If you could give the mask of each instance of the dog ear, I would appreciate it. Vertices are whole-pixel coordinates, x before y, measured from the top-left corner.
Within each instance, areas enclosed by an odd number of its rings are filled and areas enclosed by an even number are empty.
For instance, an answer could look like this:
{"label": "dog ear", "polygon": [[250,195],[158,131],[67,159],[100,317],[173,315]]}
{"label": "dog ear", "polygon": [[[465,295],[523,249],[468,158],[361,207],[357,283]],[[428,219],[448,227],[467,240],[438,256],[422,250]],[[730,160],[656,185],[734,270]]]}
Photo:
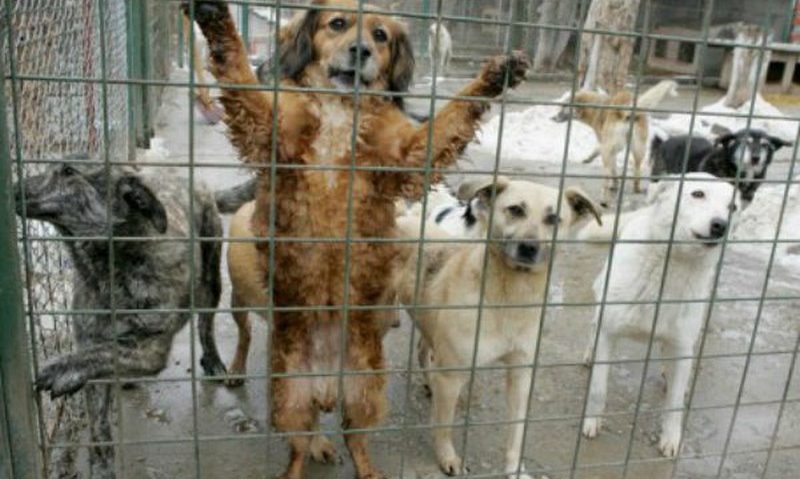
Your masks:
{"label": "dog ear", "polygon": [[135,176],[124,176],[117,182],[117,192],[119,196],[131,209],[136,211],[146,218],[150,220],[158,232],[162,234],[166,232],[168,223],[166,211],[162,203],[150,189],[142,183],[139,177]]}
{"label": "dog ear", "polygon": [[[312,8],[298,18],[292,20],[290,24],[280,34],[281,44],[279,50],[279,65],[282,76],[296,80],[308,64],[314,60],[314,52],[313,37],[317,27],[319,10]],[[321,1],[315,0],[311,5],[319,5]]]}
{"label": "dog ear", "polygon": [[668,177],[662,178],[657,182],[650,182],[647,189],[646,196],[646,204],[653,204],[659,202],[669,192],[671,188],[674,188],[677,181],[680,177],[676,175],[669,175]]}
{"label": "dog ear", "polygon": [[729,133],[718,137],[714,142],[714,147],[721,146],[725,148],[729,148],[731,143],[735,141],[739,136],[735,133]]}
{"label": "dog ear", "polygon": [[478,198],[483,204],[488,205],[492,203],[493,198],[502,193],[508,187],[510,180],[504,176],[497,176],[496,180],[491,177],[484,176],[471,179],[461,184],[457,193],[457,198],[461,201],[468,202],[474,198]]}
{"label": "dog ear", "polygon": [[788,142],[782,139],[772,136],[768,136],[768,139],[775,151],[776,151],[783,147],[787,147],[792,146],[792,142]]}
{"label": "dog ear", "polygon": [[564,197],[573,212],[573,218],[570,226],[571,226],[582,220],[588,218],[590,214],[595,219],[598,224],[602,226],[601,211],[601,207],[596,203],[582,190],[577,187],[569,187],[564,193]]}
{"label": "dog ear", "polygon": [[395,29],[391,46],[391,64],[388,81],[388,90],[394,92],[407,92],[412,82],[415,66],[415,59],[413,51],[413,47],[406,28],[403,24],[398,24],[398,28]]}

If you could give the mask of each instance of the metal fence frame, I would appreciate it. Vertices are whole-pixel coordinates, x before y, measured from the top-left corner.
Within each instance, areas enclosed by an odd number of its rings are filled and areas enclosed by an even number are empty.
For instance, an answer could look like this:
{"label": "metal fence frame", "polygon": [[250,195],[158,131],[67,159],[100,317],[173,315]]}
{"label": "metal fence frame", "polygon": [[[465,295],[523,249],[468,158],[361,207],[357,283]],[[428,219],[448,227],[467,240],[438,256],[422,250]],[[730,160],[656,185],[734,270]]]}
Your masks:
{"label": "metal fence frame", "polygon": [[[2,371],[0,378],[0,424],[3,428],[0,444],[0,455],[3,459],[10,458],[11,477],[27,477],[42,469],[42,458],[49,449],[79,446],[83,447],[93,445],[88,442],[64,444],[49,444],[36,434],[35,394],[31,385],[35,363],[27,346],[31,341],[33,323],[27,323],[23,309],[22,292],[21,288],[0,288],[0,302],[3,308],[6,326],[0,329],[0,367]],[[728,245],[738,243],[764,243],[772,245],[763,286],[759,296],[750,298],[735,297],[727,298],[718,294],[719,279],[723,261],[722,257],[717,265],[711,299],[700,301],[709,305],[704,321],[707,327],[715,304],[726,302],[757,301],[758,307],[754,325],[746,353],[735,353],[710,355],[704,354],[706,332],[702,336],[698,351],[691,356],[695,361],[695,371],[704,360],[722,357],[743,357],[745,361],[744,369],[734,402],[724,405],[693,407],[691,402],[697,379],[696,373],[690,385],[689,399],[682,410],[688,412],[709,409],[733,408],[733,413],[722,452],[707,455],[720,458],[715,477],[722,477],[726,459],[739,451],[730,451],[730,443],[737,415],[741,407],[752,404],[743,401],[742,396],[751,359],[763,355],[786,354],[791,355],[790,367],[782,397],[779,401],[763,401],[756,404],[775,404],[779,406],[778,417],[772,433],[769,447],[761,451],[749,450],[743,452],[767,454],[761,477],[766,477],[773,454],[778,450],[776,439],[786,405],[797,400],[788,398],[792,375],[797,365],[800,346],[800,333],[793,348],[783,351],[758,352],[754,350],[756,336],[762,316],[765,301],[799,301],[800,295],[768,297],[768,286],[778,244],[788,241],[780,238],[781,223],[784,217],[790,187],[793,183],[800,132],[799,127],[787,180],[766,180],[765,182],[785,185],[780,214],[774,239],[766,240],[738,240],[725,238],[721,245],[723,259]],[[53,75],[6,73],[0,63],[0,76],[11,84],[12,90],[20,82],[51,81],[74,82],[99,85],[103,95],[103,125],[104,145],[108,145],[108,112],[107,89],[113,85],[127,85],[134,98],[141,98],[132,102],[130,114],[136,129],[136,139],[148,138],[152,123],[150,119],[154,112],[155,104],[148,97],[147,90],[168,87],[188,87],[189,97],[193,97],[194,89],[199,86],[220,86],[216,85],[201,85],[195,82],[192,66],[193,58],[189,55],[190,78],[188,83],[153,78],[147,72],[147,48],[142,48],[140,54],[135,53],[141,41],[132,34],[131,47],[128,51],[133,66],[125,79],[109,78],[103,61],[100,77],[79,77],[65,78]],[[15,155],[9,150],[6,135],[15,130],[5,125],[5,116],[1,116],[0,123],[0,178],[3,194],[0,210],[0,256],[12,260],[3,264],[2,271],[6,284],[22,285],[17,266],[17,242],[21,240],[23,248],[31,242],[55,242],[65,240],[58,236],[38,237],[23,234],[19,239],[15,234],[10,183],[10,166],[13,160],[21,171],[23,164],[48,164],[58,160],[42,158],[24,158],[18,150]],[[631,454],[645,383],[644,378],[653,362],[657,363],[685,358],[659,358],[653,361],[651,354],[660,307],[665,304],[692,301],[688,300],[663,300],[662,295],[667,268],[665,265],[662,275],[662,285],[658,300],[641,302],[655,305],[656,310],[645,359],[619,360],[609,361],[610,364],[644,363],[644,367],[640,381],[635,410],[624,461],[604,464],[580,464],[578,459],[582,438],[579,431],[577,435],[571,467],[541,470],[528,470],[529,474],[555,473],[568,474],[571,478],[587,468],[610,467],[621,467],[623,477],[629,477],[629,466],[670,459],[632,459]],[[438,0],[434,14],[420,14],[409,12],[395,12],[395,16],[424,21],[439,20],[452,20],[474,24],[494,24],[506,29],[506,53],[511,51],[510,35],[512,30],[537,28],[576,31],[580,42],[581,33],[596,33],[638,38],[645,42],[661,39],[691,41],[700,45],[700,59],[704,57],[709,41],[709,26],[715,0],[707,0],[701,39],[654,34],[645,32],[613,32],[602,30],[584,30],[582,26],[576,28],[537,24],[524,22],[494,21],[442,15],[442,0]],[[192,368],[189,377],[157,378],[150,377],[134,378],[136,382],[146,383],[155,382],[192,381],[192,406],[195,427],[191,438],[136,441],[124,440],[121,430],[114,442],[121,454],[126,446],[141,444],[166,444],[176,442],[189,442],[194,444],[194,474],[200,478],[199,443],[204,442],[242,440],[240,436],[225,435],[200,437],[197,428],[197,382],[215,380],[197,376],[195,370],[197,356],[195,352],[195,340],[196,333],[194,323],[190,320],[191,341],[190,352]],[[399,241],[385,238],[351,238],[353,209],[352,179],[356,171],[370,170],[377,171],[415,171],[425,173],[425,187],[429,186],[431,173],[440,173],[430,166],[432,153],[429,148],[426,167],[419,169],[379,167],[368,168],[356,166],[356,147],[357,135],[354,130],[350,140],[352,158],[349,167],[343,168],[349,172],[351,181],[348,196],[348,234],[346,238],[274,238],[276,214],[273,206],[270,216],[269,248],[272,253],[276,243],[297,241],[327,243],[345,243],[348,257],[350,245],[360,242]],[[407,416],[408,398],[411,386],[411,374],[423,372],[412,365],[414,345],[414,333],[412,328],[407,367],[403,368],[387,368],[377,372],[387,374],[409,372],[403,404],[403,419],[400,425],[348,431],[373,433],[380,432],[404,432],[414,429],[430,429],[438,425],[408,423]],[[484,305],[482,295],[478,305],[465,305],[478,309],[478,330],[480,330],[482,310],[492,308],[518,308],[536,306],[541,307],[541,325],[537,342],[537,347],[541,340],[548,308],[574,306],[599,306],[601,311],[598,332],[602,326],[602,311],[606,305],[631,303],[606,301],[607,285],[600,302],[550,302],[546,292],[542,303],[506,305]],[[474,171],[469,174],[489,174],[496,178],[498,174],[508,173],[518,177],[537,177],[551,176],[559,179],[560,193],[563,194],[565,179],[570,178],[601,179],[605,175],[589,175],[567,174],[567,151],[571,126],[570,122],[560,173],[543,174],[539,173],[520,174],[516,172],[506,172],[500,168],[502,153],[502,141],[498,142],[494,167],[486,171]],[[550,363],[540,362],[539,354],[542,348],[538,348],[533,364],[521,366],[496,366],[480,367],[476,365],[477,354],[473,353],[473,362],[470,368],[454,368],[471,373],[468,385],[468,397],[471,398],[475,373],[479,371],[502,371],[512,368],[529,368],[533,377],[528,397],[527,409],[530,414],[531,399],[536,383],[536,372],[544,368],[576,365],[572,363]],[[342,170],[342,168],[324,166],[312,167],[301,165],[277,165],[277,142],[273,141],[273,151],[269,166],[271,178],[271,195],[275,195],[274,187],[277,170],[285,168],[328,170]],[[331,310],[342,311],[345,317],[351,311],[366,309],[403,309],[395,305],[368,306],[350,305],[345,295],[344,304],[300,309],[305,310]],[[193,141],[190,142],[188,163],[167,161],[147,164],[151,166],[170,166],[189,167],[188,189],[193,190],[195,182],[194,173],[196,169]],[[465,420],[452,425],[464,429],[462,450],[466,451],[471,426],[500,425],[516,423],[512,421],[479,422],[470,420],[468,399]],[[553,104],[548,102],[513,99],[504,94],[497,102],[500,106],[501,115],[498,137],[503,138],[503,125],[507,104],[525,105]],[[130,32],[146,32],[148,28],[147,9],[142,7],[137,12],[134,8],[129,18],[128,28]],[[329,89],[305,89],[280,87],[276,79],[272,84],[253,87],[226,85],[225,88],[257,89],[269,92],[282,91],[307,91],[327,93],[338,93]],[[456,98],[450,95],[437,95],[434,64],[434,79],[431,95],[405,94],[410,98],[425,98],[430,100],[429,113],[435,113],[435,101]],[[650,109],[637,108],[635,99],[632,107],[595,105],[599,108],[605,108],[636,112],[686,113],[685,111],[658,108]],[[248,311],[262,312],[268,317],[273,311],[292,310],[292,308],[280,308],[270,305],[264,308],[215,308],[219,312]],[[617,218],[621,211],[623,194],[628,177],[628,164],[626,159],[623,169],[616,207]],[[53,310],[48,313],[70,316],[78,314],[105,312],[113,316],[127,311],[113,308],[107,311],[87,311]],[[344,370],[344,360],[342,354],[339,371],[333,375],[338,378],[340,390],[345,375],[370,374]],[[126,164],[127,161],[112,160],[110,153],[106,147],[102,160],[88,162],[109,166],[115,164]],[[292,434],[272,432],[267,428],[266,432],[248,435],[246,439],[284,437]],[[690,131],[694,131],[699,103],[699,87],[694,94]],[[675,205],[672,230],[667,245],[667,258],[673,245],[679,243],[674,238],[674,226],[680,204]],[[176,241],[188,241],[194,249],[200,240],[192,227],[188,238],[167,238]],[[640,91],[644,59],[638,59],[635,92]],[[258,4],[278,7],[279,17],[287,7],[279,0],[272,1],[258,1]],[[754,114],[752,101],[749,114],[739,115],[716,115],[746,118],[749,125],[754,118],[770,118]],[[108,241],[111,246],[116,239],[135,240],[132,238],[114,238],[110,237],[79,237],[83,240]],[[763,58],[768,48],[766,42],[759,45],[738,45],[744,48],[755,48]],[[528,425],[538,421],[553,421],[555,418],[533,419],[526,416],[524,438],[528,438]],[[268,368],[264,375],[247,374],[246,378],[268,379],[281,376],[270,373]],[[353,93],[354,99],[366,95],[386,95],[362,90],[357,86]],[[458,306],[429,305],[425,306],[411,305],[417,309],[427,308],[442,309],[464,307]],[[586,397],[583,398],[584,412],[580,415],[557,418],[561,420],[572,419],[582,421],[585,416]],[[119,377],[94,382],[115,384],[119,395]],[[188,132],[189,138],[194,139],[193,117],[190,113]],[[411,240],[421,251],[425,244],[436,240]],[[189,312],[203,311],[194,305],[194,291],[192,291]],[[4,89],[0,89],[0,110],[5,111]],[[552,239],[554,244],[579,243],[575,240]],[[269,291],[272,291],[274,264],[270,264]],[[460,242],[475,242],[487,244],[491,240],[487,238],[475,240],[461,240]],[[613,261],[614,247],[622,241],[614,241],[611,247],[608,261]],[[214,164],[204,162],[202,166],[231,167],[226,163]],[[651,0],[644,0],[643,6],[648,16]],[[273,120],[273,140],[276,138],[277,114]],[[401,452],[401,477],[406,452],[405,447]],[[346,282],[349,275],[349,261],[346,261],[344,277]],[[345,345],[346,333],[343,322],[341,347]],[[647,413],[662,413],[664,408],[647,409]],[[578,87],[576,75],[572,83],[573,96]],[[203,241],[232,241],[226,238],[210,238]],[[628,146],[633,133],[632,120],[628,132]],[[354,123],[358,123],[360,113],[356,107],[354,115]],[[422,200],[423,217],[428,207],[426,199]],[[469,477],[492,477],[494,474],[474,474]],[[631,413],[607,413],[602,416],[627,415]],[[681,179],[679,188],[682,189],[688,180]],[[433,129],[429,123],[428,138],[432,137]],[[701,67],[698,84],[702,83],[703,72]],[[135,5],[147,0],[129,0]],[[189,45],[194,41],[194,34],[190,32]],[[475,343],[476,349],[480,338],[476,333]],[[677,470],[675,466],[671,476],[676,478]],[[6,10],[4,18],[10,18],[10,11]],[[688,161],[688,148],[684,156],[684,162]],[[158,311],[165,312],[183,311],[175,309]],[[614,231],[620,226],[615,218]],[[418,273],[422,268],[421,261],[417,265]],[[10,8],[10,0],[6,0],[5,7]],[[194,209],[193,200],[190,200],[190,210]],[[0,463],[0,474],[6,472]],[[244,241],[260,241],[259,237]],[[314,376],[330,376],[324,374],[308,374]],[[423,223],[420,235],[425,236]],[[106,42],[101,39],[101,51]],[[555,254],[549,260],[552,267]],[[448,238],[447,243],[459,242]],[[193,267],[190,275],[194,278],[195,272]],[[482,290],[486,286],[484,274]],[[104,2],[100,0],[100,12]],[[684,415],[684,427],[688,415]],[[296,373],[284,375],[295,377]],[[751,99],[758,93],[754,90]],[[121,477],[126,472],[120,469]],[[341,433],[342,429],[331,431]],[[551,286],[548,279],[547,290]],[[21,223],[26,224],[24,216]],[[654,242],[664,244],[663,240]],[[364,7],[360,4],[358,11]]]}

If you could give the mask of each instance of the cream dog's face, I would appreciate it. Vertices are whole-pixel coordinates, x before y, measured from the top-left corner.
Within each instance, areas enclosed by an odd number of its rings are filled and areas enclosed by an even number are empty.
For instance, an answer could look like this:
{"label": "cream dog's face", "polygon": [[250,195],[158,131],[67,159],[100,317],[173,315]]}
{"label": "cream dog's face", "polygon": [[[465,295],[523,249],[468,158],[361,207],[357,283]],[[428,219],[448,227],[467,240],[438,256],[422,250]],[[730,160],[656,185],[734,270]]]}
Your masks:
{"label": "cream dog's face", "polygon": [[513,268],[537,272],[546,270],[552,250],[557,226],[560,231],[570,229],[585,220],[593,219],[600,222],[600,207],[578,188],[572,187],[565,190],[558,209],[559,193],[558,189],[526,181],[512,181],[504,177],[498,177],[494,183],[491,179],[478,179],[465,182],[459,189],[459,197],[463,200],[473,199],[475,216],[484,228],[488,227],[491,213],[491,226],[489,237],[492,250],[501,255],[506,265]]}
{"label": "cream dog's face", "polygon": [[[351,90],[357,85],[371,90],[407,91],[413,76],[414,60],[412,47],[405,26],[386,15],[378,13],[374,7],[366,6],[360,20],[357,12],[358,2],[354,0],[316,0],[309,11],[293,21],[282,42],[280,59],[282,72],[285,77],[297,79],[304,77],[314,86]],[[342,11],[313,9],[314,6],[341,7]]]}

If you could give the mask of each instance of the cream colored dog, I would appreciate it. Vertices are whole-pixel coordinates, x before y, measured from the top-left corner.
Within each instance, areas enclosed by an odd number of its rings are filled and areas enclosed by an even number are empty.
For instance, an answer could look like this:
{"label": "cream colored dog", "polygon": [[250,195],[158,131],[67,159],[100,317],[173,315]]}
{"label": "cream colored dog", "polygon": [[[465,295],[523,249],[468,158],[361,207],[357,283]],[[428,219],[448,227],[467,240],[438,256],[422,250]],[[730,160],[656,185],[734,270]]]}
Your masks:
{"label": "cream colored dog", "polygon": [[[401,256],[394,283],[400,302],[408,307],[422,335],[420,360],[423,368],[466,368],[462,371],[430,370],[427,377],[433,394],[432,421],[438,427],[434,431],[435,450],[441,468],[449,475],[465,473],[465,468],[453,445],[451,427],[460,390],[469,377],[469,368],[476,353],[476,365],[484,365],[498,362],[511,366],[525,366],[533,363],[539,331],[541,307],[528,307],[496,309],[491,306],[539,303],[543,301],[556,229],[566,231],[589,217],[599,220],[599,207],[578,188],[565,189],[559,209],[559,190],[527,181],[512,181],[500,176],[495,183],[486,179],[469,182],[460,188],[459,196],[472,199],[476,219],[490,243],[430,243],[424,245],[419,289],[415,296],[418,245],[413,244]],[[506,451],[505,472],[511,477],[525,468],[521,461],[521,446],[531,378],[531,368],[508,369],[507,394],[509,420],[519,422],[510,426]],[[403,238],[419,238],[421,218],[413,213],[398,218],[398,235]],[[426,238],[454,238],[436,225],[433,217],[426,222]],[[416,296],[419,305],[464,305],[464,309],[413,309]],[[478,352],[473,349],[480,314],[481,318]],[[492,226],[488,231],[489,217],[492,211]],[[480,297],[484,278],[483,303]]]}

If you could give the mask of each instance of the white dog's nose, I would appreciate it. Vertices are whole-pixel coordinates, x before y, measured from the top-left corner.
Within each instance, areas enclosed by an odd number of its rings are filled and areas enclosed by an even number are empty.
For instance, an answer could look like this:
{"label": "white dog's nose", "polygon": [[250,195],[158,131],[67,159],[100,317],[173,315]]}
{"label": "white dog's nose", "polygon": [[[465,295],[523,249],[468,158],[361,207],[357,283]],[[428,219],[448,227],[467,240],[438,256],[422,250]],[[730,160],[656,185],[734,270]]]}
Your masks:
{"label": "white dog's nose", "polygon": [[710,236],[715,238],[719,238],[723,237],[728,227],[728,220],[721,218],[715,218],[711,220],[710,232]]}

